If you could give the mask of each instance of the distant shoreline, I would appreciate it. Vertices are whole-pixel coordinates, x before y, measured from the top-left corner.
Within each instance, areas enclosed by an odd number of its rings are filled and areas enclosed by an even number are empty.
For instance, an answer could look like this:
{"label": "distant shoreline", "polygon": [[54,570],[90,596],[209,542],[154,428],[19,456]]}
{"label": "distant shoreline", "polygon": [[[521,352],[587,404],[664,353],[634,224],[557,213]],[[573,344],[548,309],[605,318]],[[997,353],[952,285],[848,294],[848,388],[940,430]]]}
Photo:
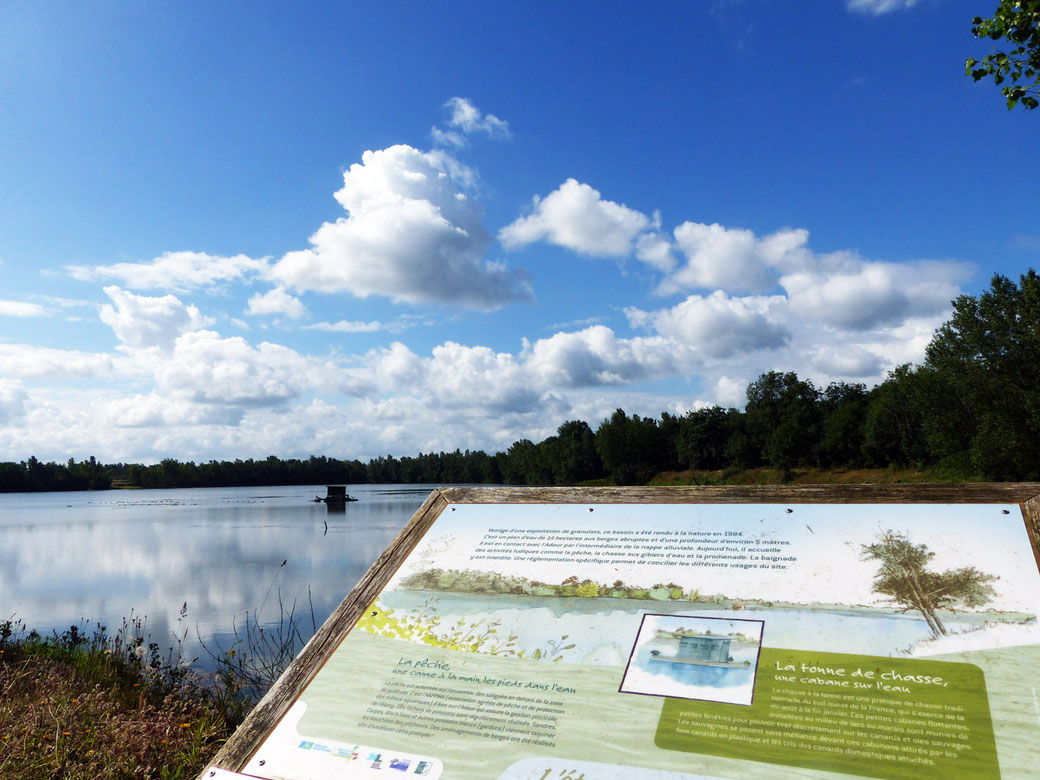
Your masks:
{"label": "distant shoreline", "polygon": [[[653,607],[665,604],[676,606],[684,604],[698,611],[737,613],[748,610],[795,611],[814,611],[857,616],[896,617],[908,616],[908,619],[917,619],[915,613],[893,607],[820,603],[803,604],[777,601],[766,603],[753,600],[738,600],[722,602],[675,599],[664,600],[605,597],[557,596],[505,593],[470,592],[399,587],[396,592],[415,594],[427,594],[432,597],[451,596],[462,598],[484,597],[489,598],[541,600],[555,602],[570,599],[587,606],[594,604],[616,609],[623,605],[634,610],[644,606],[652,611]],[[981,611],[963,611],[944,609],[936,611],[941,617],[955,619],[961,622],[981,624],[992,621],[1007,623],[1027,623],[1037,621],[1037,616],[1031,613],[995,610]],[[740,605],[735,609],[734,604]]]}

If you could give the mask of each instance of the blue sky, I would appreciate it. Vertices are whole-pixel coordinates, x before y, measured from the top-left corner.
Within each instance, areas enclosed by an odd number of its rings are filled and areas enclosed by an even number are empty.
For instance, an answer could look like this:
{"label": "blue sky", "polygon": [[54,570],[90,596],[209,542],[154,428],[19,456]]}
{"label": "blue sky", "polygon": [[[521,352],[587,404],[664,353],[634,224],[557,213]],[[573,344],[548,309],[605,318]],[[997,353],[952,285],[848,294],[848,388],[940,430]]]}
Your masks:
{"label": "blue sky", "polygon": [[706,0],[657,4],[535,3],[122,4],[3,3],[0,11],[0,458],[196,459],[324,454],[351,458],[457,448],[498,449],[521,437],[542,439],[568,418],[598,423],[618,406],[638,414],[678,413],[710,403],[741,406],[746,384],[766,369],[794,370],[822,385],[837,379],[874,384],[898,363],[917,361],[956,294],[981,292],[994,272],[1016,276],[1040,261],[1039,197],[1026,176],[1040,117],[1006,110],[997,89],[963,77],[963,59],[990,51],[969,35],[972,16],[992,12],[992,0]]}

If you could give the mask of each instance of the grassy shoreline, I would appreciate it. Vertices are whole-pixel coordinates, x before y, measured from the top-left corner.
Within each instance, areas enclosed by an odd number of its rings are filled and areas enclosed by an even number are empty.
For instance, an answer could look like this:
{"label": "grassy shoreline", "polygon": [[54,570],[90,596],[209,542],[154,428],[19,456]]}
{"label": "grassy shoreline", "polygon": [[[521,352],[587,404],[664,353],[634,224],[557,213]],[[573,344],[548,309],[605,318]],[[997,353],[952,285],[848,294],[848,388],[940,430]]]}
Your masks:
{"label": "grassy shoreline", "polygon": [[730,485],[754,485],[867,484],[902,484],[977,481],[967,479],[961,474],[947,473],[938,469],[906,468],[861,469],[841,469],[797,468],[786,471],[772,468],[668,471],[659,474],[647,483],[651,486]]}
{"label": "grassy shoreline", "polygon": [[210,684],[170,652],[164,660],[157,645],[145,642],[140,621],[126,620],[113,636],[100,627],[89,637],[77,625],[62,633],[42,636],[15,620],[0,621],[0,777],[39,778],[195,778],[240,723],[252,703],[228,673]]}

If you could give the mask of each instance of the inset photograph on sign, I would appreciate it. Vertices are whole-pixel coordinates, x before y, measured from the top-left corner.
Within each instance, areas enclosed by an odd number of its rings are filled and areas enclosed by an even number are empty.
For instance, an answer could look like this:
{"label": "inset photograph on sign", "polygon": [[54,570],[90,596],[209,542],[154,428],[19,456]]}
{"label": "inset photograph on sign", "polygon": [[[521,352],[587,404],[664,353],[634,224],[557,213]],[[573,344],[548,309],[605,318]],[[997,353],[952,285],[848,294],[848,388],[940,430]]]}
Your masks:
{"label": "inset photograph on sign", "polygon": [[680,615],[646,614],[642,620],[619,692],[746,705],[751,705],[764,625],[764,621]]}

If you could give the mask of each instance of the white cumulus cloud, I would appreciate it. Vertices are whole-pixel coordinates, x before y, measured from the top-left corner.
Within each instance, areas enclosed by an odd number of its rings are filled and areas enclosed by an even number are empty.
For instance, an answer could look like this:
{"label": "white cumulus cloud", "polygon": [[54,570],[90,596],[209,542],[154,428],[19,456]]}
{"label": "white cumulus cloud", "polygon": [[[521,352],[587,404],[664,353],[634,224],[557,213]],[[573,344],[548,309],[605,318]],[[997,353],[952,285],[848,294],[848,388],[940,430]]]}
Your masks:
{"label": "white cumulus cloud", "polygon": [[415,389],[425,384],[427,371],[425,362],[403,343],[394,341],[389,347],[376,350],[369,355],[369,362],[379,386],[388,389]]}
{"label": "white cumulus cloud", "polygon": [[861,263],[844,273],[802,272],[785,276],[782,281],[793,306],[805,316],[842,328],[863,329],[874,325],[895,322],[905,317],[912,304],[904,292],[896,286],[892,267],[877,263]]}
{"label": "white cumulus cloud", "polygon": [[47,313],[45,308],[37,304],[25,302],[8,300],[0,300],[0,316],[7,316],[24,318],[37,317],[43,316]]}
{"label": "white cumulus cloud", "polygon": [[660,334],[712,358],[725,358],[737,352],[776,349],[785,343],[789,336],[788,330],[779,319],[776,310],[783,307],[785,302],[782,296],[729,297],[724,291],[716,291],[707,296],[693,295],[672,308],[649,312],[633,308],[625,310],[630,322],[637,326],[649,325]]}
{"label": "white cumulus cloud", "polygon": [[486,412],[508,411],[532,408],[538,401],[540,390],[529,383],[522,367],[514,355],[499,352],[483,346],[469,347],[450,341],[434,348],[432,358],[425,365],[426,388],[433,393],[440,408],[462,410],[480,406]]}
{"label": "white cumulus cloud", "polygon": [[444,105],[450,112],[449,125],[466,134],[483,133],[492,138],[508,139],[511,135],[508,123],[492,114],[483,114],[469,99],[461,97],[453,97]]}
{"label": "white cumulus cloud", "polygon": [[818,257],[806,269],[780,277],[780,284],[787,292],[792,308],[802,316],[836,328],[862,330],[901,323],[911,317],[932,316],[947,311],[959,288],[957,282],[968,270],[964,264],[927,262],[893,263],[868,261],[846,252]]}
{"label": "white cumulus cloud", "polygon": [[677,263],[673,254],[671,242],[663,235],[655,232],[641,234],[636,241],[636,256],[639,260],[648,264],[664,273],[671,272]]}
{"label": "white cumulus cloud", "polygon": [[225,284],[238,283],[264,273],[267,267],[267,259],[253,259],[241,254],[229,257],[212,255],[198,252],[181,251],[165,253],[149,262],[136,263],[122,262],[109,265],[83,266],[78,265],[66,266],[66,270],[72,277],[82,281],[95,281],[103,279],[116,279],[128,288],[138,290],[167,290],[180,293],[202,288],[214,288]]}
{"label": "white cumulus cloud", "polygon": [[196,403],[248,408],[279,407],[310,393],[328,393],[352,396],[361,396],[375,391],[369,372],[348,368],[336,360],[305,355],[285,346],[268,342],[253,345],[240,336],[225,338],[210,330],[187,332],[178,338],[171,354],[151,364],[157,391],[162,394],[189,400]]}
{"label": "white cumulus cloud", "polygon": [[724,227],[716,223],[711,225],[687,221],[674,230],[675,246],[685,255],[686,263],[664,278],[656,291],[664,295],[699,289],[721,289],[730,292],[767,292],[777,284],[778,270],[802,264],[807,253],[805,246],[809,233],[804,230],[783,230],[758,239],[751,230]]}
{"label": "white cumulus cloud", "polygon": [[925,261],[894,263],[868,261],[851,252],[816,255],[803,247],[802,238],[794,243],[798,262],[779,262],[776,266],[796,269],[778,276],[779,294],[737,297],[719,289],[707,294],[692,294],[676,305],[649,312],[633,307],[624,310],[632,326],[645,328],[667,340],[678,355],[688,355],[675,375],[696,378],[710,401],[733,404],[745,385],[766,370],[793,370],[822,386],[838,379],[880,383],[888,371],[902,363],[920,361],[935,330],[949,316],[950,302],[958,294],[958,281],[970,273],[970,267],[962,263]]}
{"label": "white cumulus cloud", "polygon": [[205,316],[193,305],[184,305],[174,294],[157,297],[140,296],[127,292],[116,286],[110,286],[103,289],[113,303],[100,306],[100,319],[112,328],[118,339],[127,347],[138,349],[158,347],[168,351],[181,334],[202,328],[213,323],[212,319]]}
{"label": "white cumulus cloud", "polygon": [[306,315],[306,308],[298,298],[288,293],[284,288],[276,287],[264,293],[258,293],[249,298],[246,313],[253,315],[283,315],[292,319],[298,319]]}
{"label": "white cumulus cloud", "polygon": [[103,353],[93,353],[17,344],[0,344],[0,376],[11,378],[71,377],[88,378],[106,377],[112,374],[115,367],[113,357]]}
{"label": "white cumulus cloud", "polygon": [[482,207],[462,192],[445,164],[446,154],[425,153],[404,144],[385,149],[365,152],[361,163],[352,165],[344,176],[344,187],[334,195],[347,211],[349,216],[324,225],[311,237],[312,249],[290,252],[274,265],[271,276],[282,284],[301,291],[346,292],[362,297],[379,295],[403,302],[457,304],[489,311],[511,301],[533,299],[526,274],[508,269],[504,264],[482,260],[492,238],[482,224]]}
{"label": "white cumulus cloud", "polygon": [[194,426],[205,425],[236,426],[242,422],[244,411],[238,407],[195,403],[185,398],[164,396],[154,392],[118,398],[109,402],[103,407],[102,415],[108,424],[123,428],[138,428]]}
{"label": "white cumulus cloud", "polygon": [[464,135],[454,131],[446,130],[433,126],[431,129],[431,134],[436,145],[454,147],[458,149],[466,146],[468,142]]}
{"label": "white cumulus cloud", "polygon": [[185,334],[177,340],[172,356],[157,368],[157,384],[162,391],[177,393],[194,401],[234,406],[269,405],[280,404],[299,395],[314,384],[314,366],[305,358],[287,347],[265,342],[254,347],[241,337],[222,338],[214,331],[202,330]]}
{"label": "white cumulus cloud", "polygon": [[826,346],[813,350],[810,356],[810,365],[814,371],[830,376],[851,378],[876,377],[883,371],[884,362],[880,356],[857,344],[847,344],[839,348]]}
{"label": "white cumulus cloud", "polygon": [[[600,257],[625,257],[633,252],[633,243],[638,235],[652,226],[652,222],[645,214],[609,200],[602,199],[600,192],[570,177],[559,188],[543,198],[535,197],[531,214],[519,218],[499,231],[499,240],[508,249],[517,248],[537,241],[545,241],[588,255]],[[659,252],[647,249],[652,256],[659,257]]]}
{"label": "white cumulus cloud", "polygon": [[684,369],[683,351],[667,340],[660,337],[621,339],[607,326],[597,325],[574,332],[556,334],[528,345],[524,352],[526,366],[545,390],[557,387],[574,387],[629,384],[639,380],[675,375]]}
{"label": "white cumulus cloud", "polygon": [[726,375],[716,377],[711,393],[714,403],[720,406],[736,408],[742,407],[746,401],[746,389],[749,382],[745,380],[731,377]]}
{"label": "white cumulus cloud", "polygon": [[399,341],[389,347],[376,350],[369,355],[369,364],[379,387],[395,391],[396,395],[378,402],[379,407],[386,412],[410,401],[413,405],[451,414],[481,415],[496,412],[528,411],[537,404],[541,390],[531,386],[530,379],[517,357],[508,353],[500,353],[483,346],[468,346],[449,341],[434,347],[429,357],[420,357]]}
{"label": "white cumulus cloud", "polygon": [[525,340],[519,353],[498,352],[484,346],[469,346],[450,341],[434,347],[429,357],[421,357],[399,342],[371,353],[367,361],[376,385],[393,395],[377,403],[385,411],[401,404],[430,409],[432,413],[461,414],[473,419],[502,414],[548,414],[554,409],[566,414],[571,402],[562,396],[588,388],[624,386],[641,380],[672,376],[688,367],[689,351],[664,337],[620,338],[606,326],[593,326],[576,332],[562,333],[532,342]]}
{"label": "white cumulus cloud", "polygon": [[[910,318],[930,316],[947,311],[951,300],[959,293],[959,282],[971,272],[966,263],[923,261],[897,263],[873,261],[849,251],[816,254],[808,246],[809,231],[802,229],[784,229],[759,238],[750,230],[687,221],[676,228],[674,248],[682,252],[686,261],[673,270],[649,257],[641,258],[665,272],[655,292],[663,295],[713,289],[712,297],[719,293],[761,293],[781,289],[786,295],[790,317],[840,329],[859,331],[898,324]],[[655,251],[663,253],[661,236],[655,236]]]}
{"label": "white cumulus cloud", "polygon": [[25,416],[29,398],[28,394],[21,381],[5,378],[0,378],[0,424],[16,426],[23,422]]}

